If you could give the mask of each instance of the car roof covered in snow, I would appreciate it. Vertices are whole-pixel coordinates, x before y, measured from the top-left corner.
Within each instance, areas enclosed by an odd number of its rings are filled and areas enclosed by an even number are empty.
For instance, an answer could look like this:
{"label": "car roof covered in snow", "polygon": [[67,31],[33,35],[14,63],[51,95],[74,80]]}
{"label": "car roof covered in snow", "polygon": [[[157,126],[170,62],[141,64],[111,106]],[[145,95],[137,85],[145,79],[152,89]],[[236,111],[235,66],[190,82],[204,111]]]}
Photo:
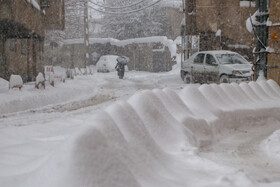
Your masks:
{"label": "car roof covered in snow", "polygon": [[200,51],[195,54],[202,53],[206,53],[215,55],[216,54],[237,54],[237,53],[232,51],[226,50],[214,50],[210,51]]}

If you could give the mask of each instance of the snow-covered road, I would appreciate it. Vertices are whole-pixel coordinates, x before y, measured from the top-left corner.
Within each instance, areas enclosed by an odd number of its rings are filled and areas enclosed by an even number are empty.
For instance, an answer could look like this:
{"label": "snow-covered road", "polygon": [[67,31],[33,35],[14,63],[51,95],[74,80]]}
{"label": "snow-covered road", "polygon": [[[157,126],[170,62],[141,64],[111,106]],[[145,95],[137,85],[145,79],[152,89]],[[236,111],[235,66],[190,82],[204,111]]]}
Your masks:
{"label": "snow-covered road", "polygon": [[[35,91],[27,85],[21,96],[14,90],[1,94],[0,107],[1,111],[0,126],[0,186],[10,187],[19,186],[74,186],[130,186],[185,186],[280,186],[280,135],[279,131],[280,127],[280,88],[272,81],[256,83],[213,85],[184,85],[177,72],[163,73],[127,72],[124,80],[117,79],[114,73],[80,77],[63,85],[58,85],[56,89],[49,88],[45,91]],[[10,106],[16,103],[18,107]]]}

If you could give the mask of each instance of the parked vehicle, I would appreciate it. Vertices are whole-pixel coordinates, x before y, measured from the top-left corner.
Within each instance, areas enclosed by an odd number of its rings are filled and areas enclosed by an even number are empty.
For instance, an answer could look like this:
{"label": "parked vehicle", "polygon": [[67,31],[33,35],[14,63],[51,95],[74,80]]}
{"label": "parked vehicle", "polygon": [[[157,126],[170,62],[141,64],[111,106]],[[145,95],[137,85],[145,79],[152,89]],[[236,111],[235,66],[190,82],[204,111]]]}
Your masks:
{"label": "parked vehicle", "polygon": [[[120,56],[112,55],[104,55],[103,57],[102,55],[96,65],[97,68],[97,72],[108,73],[108,72],[112,72],[116,71],[115,68],[115,67],[117,64],[117,60],[119,57]],[[125,71],[128,71],[128,69],[126,65]]]}
{"label": "parked vehicle", "polygon": [[182,63],[181,72],[181,76],[182,80],[186,83],[226,83],[246,81],[250,81],[253,75],[252,66],[247,60],[237,53],[229,51],[201,51],[203,52],[198,52],[193,55],[187,60]]}

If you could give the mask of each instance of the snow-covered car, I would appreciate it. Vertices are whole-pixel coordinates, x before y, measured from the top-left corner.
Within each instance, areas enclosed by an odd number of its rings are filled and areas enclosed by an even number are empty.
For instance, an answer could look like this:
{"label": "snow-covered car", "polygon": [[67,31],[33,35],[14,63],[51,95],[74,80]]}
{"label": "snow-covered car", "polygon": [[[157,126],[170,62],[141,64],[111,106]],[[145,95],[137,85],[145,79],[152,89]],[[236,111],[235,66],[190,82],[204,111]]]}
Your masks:
{"label": "snow-covered car", "polygon": [[186,83],[196,83],[194,82],[203,83],[228,83],[235,82],[250,81],[253,75],[252,66],[247,60],[237,53],[230,51],[201,51],[203,52],[198,52],[193,55],[187,60],[182,63],[181,72],[181,76],[182,80]]}
{"label": "snow-covered car", "polygon": [[[116,63],[117,65],[117,60],[119,57],[120,56],[112,55],[104,55],[106,56],[101,56],[99,60],[96,65],[97,69],[97,72],[101,72],[106,73],[116,71],[115,69]],[[126,71],[128,71],[127,65],[125,68]]]}

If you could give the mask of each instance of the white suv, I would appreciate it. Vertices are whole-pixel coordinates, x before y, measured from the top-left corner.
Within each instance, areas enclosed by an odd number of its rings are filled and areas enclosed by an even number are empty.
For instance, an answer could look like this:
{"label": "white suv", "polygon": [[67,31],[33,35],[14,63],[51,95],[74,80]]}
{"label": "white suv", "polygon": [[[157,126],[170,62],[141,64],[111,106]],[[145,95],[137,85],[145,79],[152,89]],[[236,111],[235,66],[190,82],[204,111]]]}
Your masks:
{"label": "white suv", "polygon": [[237,53],[229,51],[201,51],[203,52],[198,52],[193,55],[187,60],[182,63],[181,71],[181,75],[182,79],[185,83],[192,83],[196,82],[203,83],[225,83],[246,81],[250,81],[253,74],[252,65],[245,59]]}

